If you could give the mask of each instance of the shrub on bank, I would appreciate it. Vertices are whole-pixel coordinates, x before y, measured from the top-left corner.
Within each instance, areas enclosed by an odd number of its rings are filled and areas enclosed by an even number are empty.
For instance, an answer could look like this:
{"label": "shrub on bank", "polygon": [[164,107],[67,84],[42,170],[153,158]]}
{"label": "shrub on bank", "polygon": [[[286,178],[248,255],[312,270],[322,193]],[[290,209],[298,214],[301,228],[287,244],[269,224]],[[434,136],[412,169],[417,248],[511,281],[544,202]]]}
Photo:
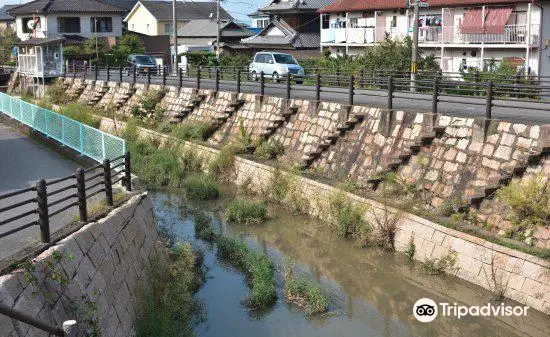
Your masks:
{"label": "shrub on bank", "polygon": [[235,157],[233,150],[230,146],[226,146],[220,150],[218,154],[210,163],[208,169],[208,173],[213,177],[218,180],[227,180],[232,172],[234,167]]}
{"label": "shrub on bank", "polygon": [[247,305],[253,309],[264,309],[275,303],[277,296],[273,265],[269,259],[265,254],[250,251],[244,243],[235,239],[223,237],[217,238],[217,252],[218,256],[234,266],[245,274],[250,290],[247,300]]}
{"label": "shrub on bank", "polygon": [[195,237],[208,242],[214,242],[217,237],[212,228],[211,223],[211,219],[209,215],[204,212],[199,212],[195,214],[194,222],[195,220]]}
{"label": "shrub on bank", "polygon": [[94,116],[94,108],[81,103],[73,102],[62,106],[58,112],[63,115],[67,117],[77,121],[94,128],[99,129],[101,122],[101,118]]}
{"label": "shrub on bank", "polygon": [[183,123],[176,126],[172,129],[172,135],[177,138],[184,141],[195,140],[203,141],[208,139],[212,134],[214,129],[210,124],[197,122],[195,123]]}
{"label": "shrub on bank", "polygon": [[240,223],[253,224],[257,224],[262,222],[268,219],[268,211],[267,207],[265,203],[251,200],[247,199],[237,199],[230,203],[227,209],[226,214],[228,220],[232,222]]}
{"label": "shrub on bank", "polygon": [[219,184],[210,177],[205,174],[201,173],[197,173],[189,176],[184,179],[183,184],[187,197],[193,200],[210,200],[215,199],[220,195],[219,188]]}

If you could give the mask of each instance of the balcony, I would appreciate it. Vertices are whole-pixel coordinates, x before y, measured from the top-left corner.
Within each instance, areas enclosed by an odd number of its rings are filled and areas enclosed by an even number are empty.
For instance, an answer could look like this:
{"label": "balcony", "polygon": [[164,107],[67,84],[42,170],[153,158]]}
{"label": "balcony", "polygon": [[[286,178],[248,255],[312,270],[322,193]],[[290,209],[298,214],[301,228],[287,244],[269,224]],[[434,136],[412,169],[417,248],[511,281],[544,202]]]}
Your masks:
{"label": "balcony", "polygon": [[[539,43],[539,24],[532,24],[528,33],[528,25],[505,25],[503,34],[491,33],[484,33],[464,34],[460,32],[460,27],[454,26],[421,27],[419,31],[419,42],[422,44],[494,44],[525,44],[529,43],[531,45]],[[386,35],[392,38],[401,39],[407,36],[412,36],[412,32],[401,29],[391,28],[362,27],[364,28],[330,28],[321,30],[321,43],[329,44],[366,45],[383,41]]]}

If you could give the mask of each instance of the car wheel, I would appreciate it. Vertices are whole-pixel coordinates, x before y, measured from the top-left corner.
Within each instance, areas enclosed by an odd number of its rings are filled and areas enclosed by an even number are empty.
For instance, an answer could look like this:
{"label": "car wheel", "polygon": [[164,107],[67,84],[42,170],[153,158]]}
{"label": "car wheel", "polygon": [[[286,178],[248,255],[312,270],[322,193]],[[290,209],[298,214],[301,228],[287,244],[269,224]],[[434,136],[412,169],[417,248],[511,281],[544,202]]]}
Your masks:
{"label": "car wheel", "polygon": [[278,83],[280,78],[278,73],[276,72],[274,72],[272,76],[273,83]]}
{"label": "car wheel", "polygon": [[254,72],[253,70],[252,75],[252,80],[254,81],[258,81],[258,76],[255,70]]}

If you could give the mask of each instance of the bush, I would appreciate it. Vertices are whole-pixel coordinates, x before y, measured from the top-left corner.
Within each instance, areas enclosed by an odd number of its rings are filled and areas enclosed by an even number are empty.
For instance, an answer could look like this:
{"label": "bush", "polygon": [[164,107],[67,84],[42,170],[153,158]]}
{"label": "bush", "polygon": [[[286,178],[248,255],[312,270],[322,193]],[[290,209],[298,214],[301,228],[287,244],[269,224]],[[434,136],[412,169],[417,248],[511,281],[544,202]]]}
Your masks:
{"label": "bush", "polygon": [[259,157],[265,159],[274,159],[283,154],[284,153],[284,149],[283,145],[279,142],[275,140],[276,141],[262,141],[256,148],[254,154]]}
{"label": "bush", "polygon": [[195,140],[203,141],[208,139],[212,135],[214,128],[210,124],[197,122],[198,123],[190,123],[180,124],[176,126],[172,129],[172,135],[177,138],[184,141]]}
{"label": "bush", "polygon": [[253,309],[264,309],[275,303],[277,296],[273,265],[266,255],[262,253],[251,252],[243,242],[230,238],[220,237],[217,241],[217,253],[219,257],[230,263],[238,269],[245,273],[250,288],[250,292],[247,301],[247,305]]}
{"label": "bush", "polygon": [[301,177],[284,173],[277,167],[271,176],[267,189],[264,193],[266,200],[272,203],[284,204],[292,213],[297,214],[307,213],[307,209],[309,208],[309,200],[302,196],[302,192]]}
{"label": "bush", "polygon": [[187,197],[194,200],[210,200],[218,198],[220,193],[219,190],[219,184],[208,176],[202,173],[198,173],[189,176],[184,179],[183,184]]}
{"label": "bush", "polygon": [[49,103],[54,104],[65,104],[68,102],[69,98],[66,90],[61,79],[56,79],[52,84],[47,87],[46,96],[45,100]]}
{"label": "bush", "polygon": [[364,245],[368,244],[372,230],[369,224],[365,221],[363,217],[366,211],[365,207],[361,205],[357,205],[353,203],[342,192],[338,192],[330,197],[330,206],[329,208],[331,221],[336,225],[341,236],[345,238],[350,237],[354,238],[361,242]]}
{"label": "bush", "polygon": [[320,286],[320,285],[306,278],[293,276],[293,265],[289,263],[285,263],[284,270],[285,268],[284,277],[284,291],[286,300],[295,304],[300,307],[304,308],[307,314],[310,315],[317,313],[322,313],[328,311],[329,303],[329,295]]}
{"label": "bush", "polygon": [[155,336],[176,337],[187,336],[193,336],[193,331],[190,323],[197,314],[200,308],[193,296],[204,280],[202,274],[198,258],[189,244],[177,243],[169,255],[165,250],[151,255],[147,269],[148,279],[148,285],[136,314],[135,327],[137,337]]}
{"label": "bush", "polygon": [[233,171],[235,158],[235,155],[231,147],[227,146],[220,150],[217,156],[211,162],[209,166],[208,171],[210,175],[218,180],[224,180],[228,179],[230,175]]}
{"label": "bush", "polygon": [[195,222],[195,237],[196,237],[207,242],[212,242],[216,240],[217,236],[214,232],[211,225],[211,219],[209,215],[204,212],[198,212],[195,216],[194,220]]}
{"label": "bush", "polygon": [[81,103],[69,103],[69,104],[62,106],[58,113],[89,126],[98,129],[101,123],[101,118],[94,115],[95,109],[91,107],[85,105]]}
{"label": "bush", "polygon": [[226,214],[228,220],[234,222],[238,223],[255,224],[260,223],[268,219],[268,212],[267,207],[264,203],[246,199],[237,199],[230,203],[227,209]]}

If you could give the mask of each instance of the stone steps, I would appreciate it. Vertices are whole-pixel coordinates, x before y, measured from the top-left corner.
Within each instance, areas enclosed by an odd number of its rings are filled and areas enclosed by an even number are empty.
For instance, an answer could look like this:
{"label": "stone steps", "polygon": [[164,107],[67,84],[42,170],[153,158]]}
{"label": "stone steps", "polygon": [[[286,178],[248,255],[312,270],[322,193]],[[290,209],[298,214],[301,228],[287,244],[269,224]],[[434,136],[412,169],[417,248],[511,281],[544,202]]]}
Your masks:
{"label": "stone steps", "polygon": [[294,106],[288,107],[275,119],[260,132],[260,136],[264,139],[268,139],[275,131],[291,118],[291,116],[295,115],[298,111],[298,107]]}

